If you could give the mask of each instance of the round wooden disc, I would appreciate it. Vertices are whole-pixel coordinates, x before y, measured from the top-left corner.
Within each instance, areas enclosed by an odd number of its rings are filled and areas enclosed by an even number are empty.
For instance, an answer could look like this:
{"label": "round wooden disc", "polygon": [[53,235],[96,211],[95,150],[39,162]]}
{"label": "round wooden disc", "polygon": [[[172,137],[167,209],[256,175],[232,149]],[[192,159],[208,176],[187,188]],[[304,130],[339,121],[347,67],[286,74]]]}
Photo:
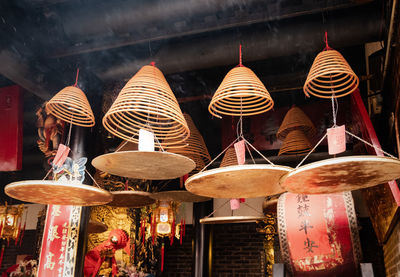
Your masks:
{"label": "round wooden disc", "polygon": [[162,180],[178,178],[192,171],[195,167],[195,162],[189,158],[178,154],[166,152],[129,151],[121,151],[119,152],[109,153],[96,157],[92,162],[93,166],[100,170],[111,174],[130,178],[156,180]]}
{"label": "round wooden disc", "polygon": [[89,219],[88,228],[88,233],[102,233],[106,231],[107,231],[108,228],[107,225],[101,222],[90,220]]}
{"label": "round wooden disc", "polygon": [[234,223],[248,223],[253,222],[260,221],[265,219],[265,217],[259,216],[227,216],[223,217],[214,217],[204,218],[200,219],[200,223],[207,224],[215,224]]}
{"label": "round wooden disc", "polygon": [[212,198],[197,195],[187,191],[181,190],[178,190],[174,191],[165,191],[154,193],[150,196],[153,198],[157,200],[171,201],[190,202],[202,202],[210,200]]}
{"label": "round wooden disc", "polygon": [[286,190],[294,193],[305,194],[316,194],[340,192],[360,189],[369,187],[384,183],[396,179],[400,177],[400,160],[386,157],[374,156],[347,156],[345,157],[333,158],[312,163],[302,166],[286,175],[281,180],[281,186]]}
{"label": "round wooden disc", "polygon": [[278,194],[284,191],[279,185],[280,178],[292,170],[290,167],[274,165],[258,164],[252,164],[250,165],[236,165],[213,169],[196,174],[187,179],[185,185],[187,190],[195,194],[208,197],[217,198],[252,198]]}
{"label": "round wooden disc", "polygon": [[29,180],[27,181],[21,181],[8,184],[4,189],[6,194],[11,197],[22,201],[43,204],[65,205],[88,206],[103,205],[108,203],[112,200],[112,196],[108,191],[88,185],[54,181],[50,180]]}
{"label": "round wooden disc", "polygon": [[138,208],[146,206],[151,205],[156,201],[150,197],[152,193],[140,191],[114,191],[110,193],[113,195],[113,201],[107,204],[108,205],[110,206],[121,207]]}

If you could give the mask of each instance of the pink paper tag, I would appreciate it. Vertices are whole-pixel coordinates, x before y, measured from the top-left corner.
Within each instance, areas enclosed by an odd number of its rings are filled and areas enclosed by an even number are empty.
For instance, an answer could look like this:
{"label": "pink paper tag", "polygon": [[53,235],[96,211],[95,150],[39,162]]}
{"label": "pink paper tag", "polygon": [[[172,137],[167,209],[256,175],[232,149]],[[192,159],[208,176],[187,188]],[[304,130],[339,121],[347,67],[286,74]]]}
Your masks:
{"label": "pink paper tag", "polygon": [[346,149],[345,125],[344,125],[333,128],[331,128],[327,129],[328,145],[328,151],[330,155],[332,155],[344,152]]}
{"label": "pink paper tag", "polygon": [[155,146],[154,145],[154,135],[153,133],[143,129],[140,129],[139,132],[139,139],[138,150],[141,151],[154,151]]}
{"label": "pink paper tag", "polygon": [[62,144],[59,144],[57,152],[55,157],[53,160],[53,164],[57,165],[55,166],[61,167],[64,163],[69,154],[70,150],[70,148]]}
{"label": "pink paper tag", "polygon": [[231,210],[236,210],[240,208],[240,200],[238,199],[232,199],[231,198],[230,203]]}
{"label": "pink paper tag", "polygon": [[242,140],[234,144],[234,146],[238,163],[238,165],[243,165],[245,162],[245,149],[244,140]]}

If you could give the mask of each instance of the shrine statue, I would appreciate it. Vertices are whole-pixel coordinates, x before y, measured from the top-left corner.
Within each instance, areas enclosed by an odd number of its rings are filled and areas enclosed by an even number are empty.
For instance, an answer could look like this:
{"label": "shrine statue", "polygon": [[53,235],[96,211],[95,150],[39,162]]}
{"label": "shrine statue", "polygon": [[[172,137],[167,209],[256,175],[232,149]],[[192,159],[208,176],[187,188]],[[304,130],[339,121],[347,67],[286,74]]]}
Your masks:
{"label": "shrine statue", "polygon": [[[115,258],[115,251],[124,248],[129,247],[129,237],[127,233],[123,230],[119,229],[115,229],[110,232],[108,240],[104,242],[97,246],[86,254],[84,268],[84,277],[95,277],[104,261],[109,264],[108,265],[112,270],[112,276],[117,276],[118,272],[117,265]],[[129,250],[125,249],[128,254]]]}

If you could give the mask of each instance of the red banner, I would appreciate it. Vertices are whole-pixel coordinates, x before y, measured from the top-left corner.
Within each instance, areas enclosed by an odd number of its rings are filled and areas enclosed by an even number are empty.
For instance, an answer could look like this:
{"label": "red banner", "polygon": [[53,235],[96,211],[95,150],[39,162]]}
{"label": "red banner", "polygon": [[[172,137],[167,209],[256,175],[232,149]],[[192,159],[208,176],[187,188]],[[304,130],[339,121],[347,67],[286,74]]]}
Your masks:
{"label": "red banner", "polygon": [[280,241],[284,259],[295,276],[333,276],[329,274],[339,274],[336,276],[351,276],[356,273],[357,266],[360,260],[361,252],[358,235],[358,231],[352,197],[350,192],[342,193],[318,195],[307,195],[287,193],[281,196],[278,203],[278,216]]}
{"label": "red banner", "polygon": [[42,242],[38,271],[38,276],[55,277],[61,277],[74,276],[74,271],[77,247],[81,212],[81,207],[72,206],[48,205],[46,220]]}

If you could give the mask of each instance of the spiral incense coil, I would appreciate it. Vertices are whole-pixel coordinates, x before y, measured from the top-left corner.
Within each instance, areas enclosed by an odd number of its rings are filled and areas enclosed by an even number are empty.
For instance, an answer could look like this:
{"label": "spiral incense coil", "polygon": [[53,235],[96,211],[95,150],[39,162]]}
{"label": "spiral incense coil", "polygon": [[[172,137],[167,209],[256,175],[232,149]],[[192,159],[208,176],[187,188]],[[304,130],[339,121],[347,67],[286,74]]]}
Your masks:
{"label": "spiral incense coil", "polygon": [[318,54],[313,63],[303,88],[305,94],[308,98],[310,94],[321,98],[342,97],[351,93],[358,88],[359,80],[358,78],[342,55],[337,50],[326,50]]}
{"label": "spiral incense coil", "polygon": [[311,149],[312,145],[302,130],[292,130],[292,131],[288,133],[288,134],[283,142],[283,143],[278,154],[278,156],[285,155],[296,155],[308,153]]}
{"label": "spiral incense coil", "polygon": [[299,107],[293,106],[287,113],[277,133],[277,139],[284,140],[289,133],[294,130],[302,130],[310,139],[316,135],[316,130],[314,125],[307,115],[302,111]]}
{"label": "spiral incense coil", "polygon": [[220,167],[232,166],[233,165],[238,165],[238,163],[235,148],[233,147],[229,147],[231,148],[228,148],[224,155],[224,156],[220,164]]}
{"label": "spiral incense coil", "polygon": [[56,117],[66,122],[71,123],[78,126],[85,127],[91,127],[95,125],[95,119],[91,108],[86,96],[82,90],[77,87],[73,86],[68,86],[63,89],[56,94],[46,105],[47,110]]}
{"label": "spiral incense coil", "polygon": [[274,102],[264,85],[251,69],[243,66],[239,66],[230,70],[221,83],[213,97],[208,108],[210,113],[214,116],[221,118],[221,115],[240,116],[249,116],[259,114],[267,111],[273,108]]}
{"label": "spiral incense coil", "polygon": [[[199,156],[207,163],[211,161],[211,157],[209,153],[203,138],[198,130],[189,114],[184,113],[184,117],[186,121],[190,131],[190,135],[188,139],[182,142],[178,143],[171,148],[167,147],[166,148],[167,151],[178,154],[181,154],[195,160],[195,156]],[[197,161],[196,164],[197,166]]]}
{"label": "spiral incense coil", "polygon": [[196,166],[189,174],[189,176],[190,176],[201,171],[206,165],[204,159],[198,155],[184,154],[187,157],[191,159],[195,162]]}
{"label": "spiral incense coil", "polygon": [[144,129],[153,132],[155,136],[162,146],[170,146],[178,144],[188,138],[190,134],[189,128],[173,93],[161,71],[157,67],[146,65],[139,70],[128,82],[121,91],[109,110],[105,115],[103,119],[103,125],[112,134],[125,140],[138,143],[138,134],[140,129]]}

